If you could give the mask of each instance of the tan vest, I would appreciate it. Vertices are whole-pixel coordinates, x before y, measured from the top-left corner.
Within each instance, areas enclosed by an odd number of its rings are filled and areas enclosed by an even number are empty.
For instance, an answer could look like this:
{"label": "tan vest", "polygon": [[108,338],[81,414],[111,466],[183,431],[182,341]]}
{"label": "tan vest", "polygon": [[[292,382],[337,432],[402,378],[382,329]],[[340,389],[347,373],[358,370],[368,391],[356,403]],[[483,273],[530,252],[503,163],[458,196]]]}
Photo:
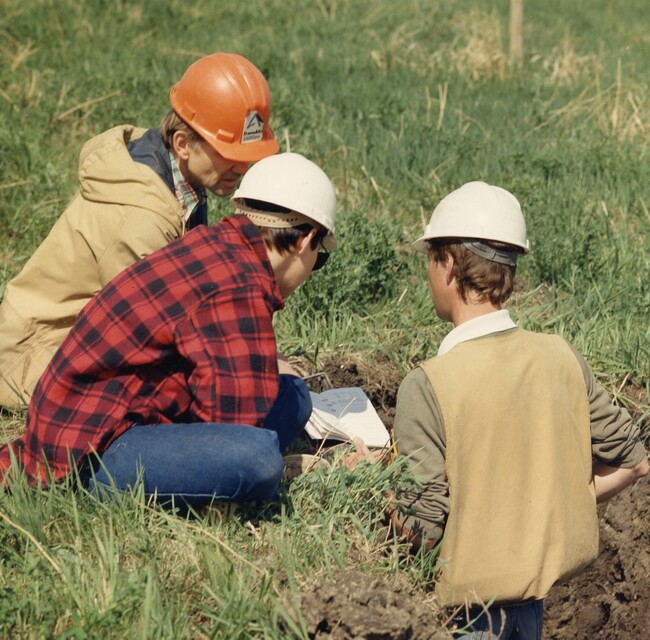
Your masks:
{"label": "tan vest", "polygon": [[447,353],[422,365],[441,406],[446,434],[446,469],[450,495],[450,510],[440,551],[441,575],[436,591],[442,604],[451,605],[466,602],[513,602],[544,597],[555,582],[576,573],[596,557],[598,549],[598,530],[595,492],[593,486],[589,411],[583,373],[569,346],[559,337],[516,330],[462,343]]}

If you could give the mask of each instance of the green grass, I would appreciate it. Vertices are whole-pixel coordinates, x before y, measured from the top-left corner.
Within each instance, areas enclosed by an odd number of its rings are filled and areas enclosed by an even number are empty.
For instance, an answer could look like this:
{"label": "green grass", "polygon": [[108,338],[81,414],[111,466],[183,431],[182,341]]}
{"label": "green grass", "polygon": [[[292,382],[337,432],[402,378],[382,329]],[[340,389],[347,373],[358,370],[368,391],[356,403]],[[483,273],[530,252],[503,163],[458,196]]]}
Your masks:
{"label": "green grass", "polygon": [[[0,291],[33,252],[75,191],[77,154],[89,136],[122,122],[154,127],[167,110],[169,87],[195,58],[216,50],[237,51],[255,61],[268,77],[274,104],[273,125],[284,149],[301,152],[323,166],[338,188],[340,248],[328,266],[290,300],[276,322],[281,349],[318,364],[323,355],[388,358],[402,373],[433,353],[448,328],[435,318],[428,296],[424,261],[408,250],[439,198],[468,180],[482,179],[509,189],[522,201],[533,250],[520,264],[512,314],[525,327],[563,334],[583,352],[606,387],[633,412],[649,436],[650,344],[650,107],[647,74],[650,58],[645,2],[630,0],[624,12],[614,1],[526,3],[524,67],[508,64],[507,2],[467,0],[447,1],[327,0],[152,2],[141,0],[0,0],[0,275]],[[384,542],[378,522],[382,493],[391,481],[381,470],[335,471],[295,483],[279,504],[220,523],[213,519],[184,521],[150,508],[138,496],[103,505],[68,484],[42,492],[20,488],[0,497],[0,637],[60,637],[306,637],[296,598],[314,579],[334,575],[353,564],[374,572],[405,571],[420,590],[428,587],[430,567],[405,564],[392,541]],[[24,411],[0,415],[0,437],[6,441],[20,431]],[[229,203],[211,200],[214,221],[229,211]]]}
{"label": "green grass", "polygon": [[297,614],[289,614],[302,589],[310,587],[314,579],[333,576],[354,558],[359,569],[387,573],[404,562],[379,521],[384,494],[396,469],[365,464],[353,473],[338,464],[328,471],[303,476],[284,489],[280,501],[261,509],[240,513],[222,522],[217,513],[200,518],[183,519],[148,506],[139,491],[104,504],[79,489],[73,480],[46,490],[28,489],[17,481],[10,496],[0,496],[0,547],[2,570],[0,577],[0,636],[5,637],[93,637],[190,638],[307,637]]}

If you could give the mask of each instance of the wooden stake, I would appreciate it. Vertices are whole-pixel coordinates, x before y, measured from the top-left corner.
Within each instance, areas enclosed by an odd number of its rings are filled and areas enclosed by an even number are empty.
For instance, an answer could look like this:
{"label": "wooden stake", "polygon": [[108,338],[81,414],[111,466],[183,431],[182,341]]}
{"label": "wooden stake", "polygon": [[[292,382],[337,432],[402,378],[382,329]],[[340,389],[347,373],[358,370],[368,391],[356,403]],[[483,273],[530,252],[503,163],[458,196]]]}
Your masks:
{"label": "wooden stake", "polygon": [[521,64],[523,60],[523,20],[524,8],[523,6],[524,0],[510,0],[510,26],[509,30],[510,40],[510,59],[512,63]]}

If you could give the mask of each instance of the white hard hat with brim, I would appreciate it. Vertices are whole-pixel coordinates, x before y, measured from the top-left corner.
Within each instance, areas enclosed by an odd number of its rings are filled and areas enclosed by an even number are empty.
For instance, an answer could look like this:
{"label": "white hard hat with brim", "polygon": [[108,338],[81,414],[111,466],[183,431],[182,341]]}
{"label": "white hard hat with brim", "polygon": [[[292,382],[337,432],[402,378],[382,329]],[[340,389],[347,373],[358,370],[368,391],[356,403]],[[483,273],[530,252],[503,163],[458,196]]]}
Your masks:
{"label": "white hard hat with brim", "polygon": [[278,214],[267,216],[268,222],[258,215],[253,221],[260,226],[295,226],[303,222],[316,222],[329,232],[322,240],[323,246],[329,250],[335,249],[337,245],[335,233],[336,199],[334,187],[325,172],[313,162],[298,153],[287,152],[265,158],[251,167],[244,176],[239,187],[231,199],[232,204],[241,212],[253,211],[246,201],[255,201],[281,207],[290,212],[288,216],[293,218],[297,221],[287,225],[281,224],[282,215]]}
{"label": "white hard hat with brim", "polygon": [[427,253],[427,240],[451,238],[462,240],[469,239],[498,242],[513,246],[521,253],[528,253],[529,247],[525,221],[518,200],[509,192],[502,188],[478,181],[474,181],[465,184],[443,198],[434,210],[422,236],[412,244],[413,248],[422,253]]}

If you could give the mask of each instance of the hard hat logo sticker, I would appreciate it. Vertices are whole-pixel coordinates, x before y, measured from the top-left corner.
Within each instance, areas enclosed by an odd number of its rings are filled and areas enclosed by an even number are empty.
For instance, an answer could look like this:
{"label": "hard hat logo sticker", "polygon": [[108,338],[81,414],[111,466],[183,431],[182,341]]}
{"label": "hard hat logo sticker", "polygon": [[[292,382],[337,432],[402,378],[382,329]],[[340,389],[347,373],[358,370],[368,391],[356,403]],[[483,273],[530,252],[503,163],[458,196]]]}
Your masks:
{"label": "hard hat logo sticker", "polygon": [[263,138],[264,121],[260,116],[257,111],[250,111],[245,120],[242,135],[242,143],[255,142],[262,140]]}

